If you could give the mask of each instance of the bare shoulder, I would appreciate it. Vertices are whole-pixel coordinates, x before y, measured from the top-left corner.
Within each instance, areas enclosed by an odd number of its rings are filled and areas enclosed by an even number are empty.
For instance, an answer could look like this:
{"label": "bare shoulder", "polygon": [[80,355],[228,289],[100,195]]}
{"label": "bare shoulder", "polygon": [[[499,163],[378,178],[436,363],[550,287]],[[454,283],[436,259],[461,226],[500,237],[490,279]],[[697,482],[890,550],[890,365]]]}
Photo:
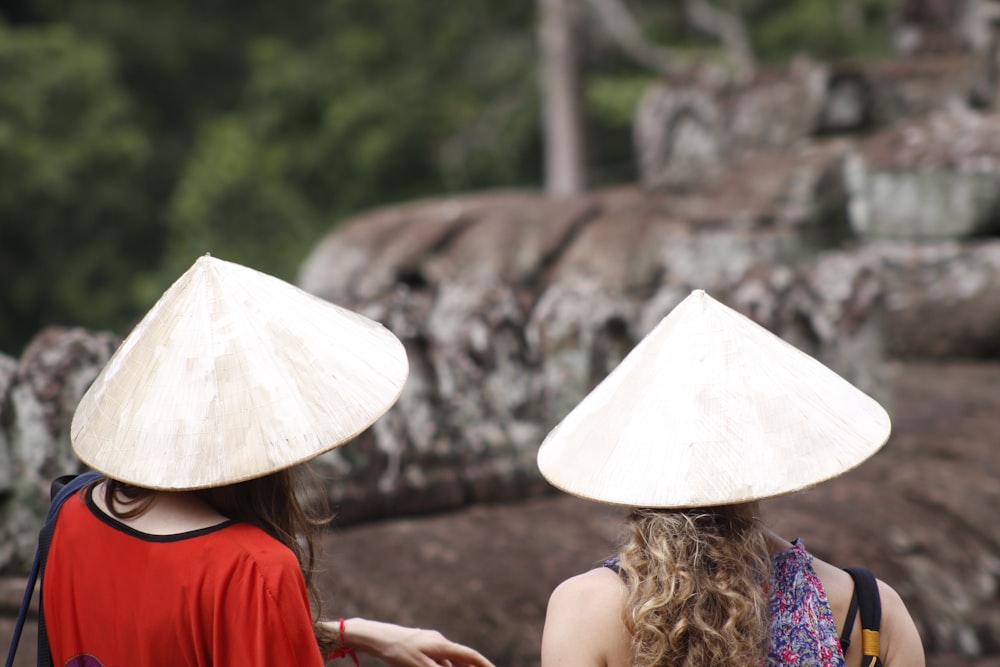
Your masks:
{"label": "bare shoulder", "polygon": [[[880,652],[885,667],[923,667],[926,661],[920,637],[910,614],[899,594],[886,582],[878,579],[878,584],[881,602],[882,618],[879,635],[880,641]],[[838,628],[838,633],[843,631],[842,625],[854,590],[854,581],[847,572],[820,559],[814,558],[813,565],[822,582]],[[848,664],[856,664],[861,655],[862,638],[860,617],[855,617],[855,623],[850,634],[852,643],[847,656]]]}
{"label": "bare shoulder", "polygon": [[619,576],[607,567],[599,567],[567,579],[558,585],[550,597],[550,606],[554,603],[558,604],[571,603],[582,600],[592,600],[596,598],[614,603],[620,608],[625,589],[624,585]]}
{"label": "bare shoulder", "polygon": [[878,580],[882,609],[882,622],[879,635],[881,640],[883,662],[886,667],[902,667],[906,666],[921,667],[925,666],[925,656],[920,636],[909,612],[899,594],[889,585],[882,580]]}
{"label": "bare shoulder", "polygon": [[854,580],[848,572],[821,559],[814,557],[813,562],[813,567],[821,581],[833,614],[838,626],[838,630],[842,630],[841,626],[847,613],[854,590]]}
{"label": "bare shoulder", "polygon": [[601,567],[572,577],[564,581],[555,588],[550,596],[546,617],[546,628],[551,624],[562,624],[572,631],[591,635],[594,630],[603,632],[610,626],[623,625],[621,619],[625,593],[625,587],[619,576],[609,569]]}
{"label": "bare shoulder", "polygon": [[602,567],[572,577],[559,584],[553,591],[549,600],[542,637],[542,667],[618,665],[616,656],[628,653],[628,638],[622,618],[625,586],[613,571]]}

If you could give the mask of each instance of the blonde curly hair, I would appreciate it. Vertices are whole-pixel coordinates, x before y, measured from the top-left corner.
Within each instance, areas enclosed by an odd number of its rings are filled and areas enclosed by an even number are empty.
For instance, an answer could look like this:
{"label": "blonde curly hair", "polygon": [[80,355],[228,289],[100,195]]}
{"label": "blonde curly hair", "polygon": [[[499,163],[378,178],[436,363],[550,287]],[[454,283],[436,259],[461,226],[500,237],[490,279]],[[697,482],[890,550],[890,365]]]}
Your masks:
{"label": "blonde curly hair", "polygon": [[623,619],[632,638],[632,651],[636,667],[752,666],[761,664],[768,654],[770,615],[768,587],[772,568],[764,526],[754,517],[755,505],[731,505],[719,507],[677,510],[633,510],[626,522],[628,531],[618,560],[628,587]]}

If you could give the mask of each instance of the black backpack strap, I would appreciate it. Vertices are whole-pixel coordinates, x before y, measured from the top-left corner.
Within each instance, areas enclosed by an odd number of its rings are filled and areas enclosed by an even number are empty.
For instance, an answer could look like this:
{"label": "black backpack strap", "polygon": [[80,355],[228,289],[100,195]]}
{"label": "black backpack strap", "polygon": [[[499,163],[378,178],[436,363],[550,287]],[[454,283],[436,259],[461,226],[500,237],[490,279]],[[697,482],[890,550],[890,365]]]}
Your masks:
{"label": "black backpack strap", "polygon": [[22,632],[30,606],[39,570],[39,556],[36,550],[32,566],[29,574],[25,590],[16,620],[12,637],[11,643],[9,647],[5,667],[12,667]]}
{"label": "black backpack strap", "polygon": [[[5,667],[12,667],[37,580],[43,579],[44,569],[57,515],[63,503],[74,493],[89,484],[102,478],[97,472],[87,472],[79,475],[65,475],[54,480],[50,490],[51,504],[39,536],[39,542],[15,625]],[[51,660],[46,632],[40,593],[38,609],[38,666],[51,665]]]}
{"label": "black backpack strap", "polygon": [[879,656],[879,632],[881,620],[881,607],[880,596],[876,579],[872,572],[863,567],[849,567],[845,569],[854,579],[862,626],[863,667],[881,667],[882,663]]}
{"label": "black backpack strap", "polygon": [[846,655],[851,643],[850,637],[852,632],[859,605],[857,587],[854,587],[848,611],[845,616],[845,620],[840,638],[841,651]]}

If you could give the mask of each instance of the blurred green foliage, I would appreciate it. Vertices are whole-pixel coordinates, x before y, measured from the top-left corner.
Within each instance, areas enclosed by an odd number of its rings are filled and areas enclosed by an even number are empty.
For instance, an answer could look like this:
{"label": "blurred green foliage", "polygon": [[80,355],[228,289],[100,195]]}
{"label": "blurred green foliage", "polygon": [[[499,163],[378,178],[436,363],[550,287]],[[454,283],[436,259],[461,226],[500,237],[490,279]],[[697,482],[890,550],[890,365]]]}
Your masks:
{"label": "blurred green foliage", "polygon": [[739,4],[741,13],[752,29],[754,48],[769,61],[785,61],[804,53],[819,59],[840,59],[856,57],[887,57],[890,51],[889,26],[895,0],[796,0],[777,2],[773,0],[740,0]]}
{"label": "blurred green foliage", "polygon": [[[187,259],[203,248],[225,250],[238,260],[286,277],[332,220],[367,207],[442,191],[537,182],[537,159],[529,148],[538,132],[535,108],[537,97],[532,76],[532,40],[518,12],[486,11],[488,1],[466,1],[441,12],[429,12],[419,3],[361,0],[328,4],[325,20],[330,26],[351,26],[332,38],[299,45],[274,37],[258,39],[249,45],[247,80],[238,110],[207,120],[169,207],[170,257]],[[532,5],[521,2],[520,14],[528,13]]]}
{"label": "blurred green foliage", "polygon": [[[427,0],[245,1],[147,0],[8,0],[0,10],[0,351],[14,355],[45,324],[79,325],[123,332],[198,255],[209,252],[292,280],[310,247],[342,219],[365,208],[435,194],[508,186],[538,187],[542,173],[534,0]],[[801,52],[835,58],[884,53],[890,0],[853,0],[854,16],[843,17],[838,0],[714,0],[746,17],[758,58],[781,62]],[[629,62],[594,22],[585,34],[585,99],[591,178],[594,185],[632,180],[631,110],[653,75]],[[687,26],[679,3],[627,0],[649,38],[668,47],[700,52],[717,45]]]}
{"label": "blurred green foliage", "polygon": [[141,222],[148,211],[144,180],[152,145],[136,122],[129,98],[116,79],[114,55],[104,44],[87,41],[66,25],[13,30],[0,26],[0,286],[0,341],[6,350],[28,339],[43,321],[67,321],[95,327],[136,312],[125,276],[158,259],[160,230],[147,230]]}

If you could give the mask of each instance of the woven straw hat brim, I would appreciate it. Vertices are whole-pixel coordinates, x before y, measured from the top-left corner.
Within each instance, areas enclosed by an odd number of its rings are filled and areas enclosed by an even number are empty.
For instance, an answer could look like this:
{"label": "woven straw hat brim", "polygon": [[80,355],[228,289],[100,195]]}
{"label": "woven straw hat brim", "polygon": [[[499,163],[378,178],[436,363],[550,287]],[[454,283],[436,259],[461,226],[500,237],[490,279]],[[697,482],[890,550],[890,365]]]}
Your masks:
{"label": "woven straw hat brim", "polygon": [[409,371],[403,344],[381,324],[316,297],[282,280],[231,262],[204,255],[170,287],[120,346],[76,407],[71,427],[71,442],[80,460],[113,478],[151,489],[178,490],[220,486],[254,478],[301,463],[353,439],[397,401]]}
{"label": "woven straw hat brim", "polygon": [[663,319],[591,393],[587,395],[543,441],[536,460],[541,473],[554,486],[573,495],[609,504],[655,508],[703,507],[760,500],[807,488],[846,472],[870,457],[887,441],[891,428],[888,413],[874,400],[828,368],[743,315],[697,289]]}

